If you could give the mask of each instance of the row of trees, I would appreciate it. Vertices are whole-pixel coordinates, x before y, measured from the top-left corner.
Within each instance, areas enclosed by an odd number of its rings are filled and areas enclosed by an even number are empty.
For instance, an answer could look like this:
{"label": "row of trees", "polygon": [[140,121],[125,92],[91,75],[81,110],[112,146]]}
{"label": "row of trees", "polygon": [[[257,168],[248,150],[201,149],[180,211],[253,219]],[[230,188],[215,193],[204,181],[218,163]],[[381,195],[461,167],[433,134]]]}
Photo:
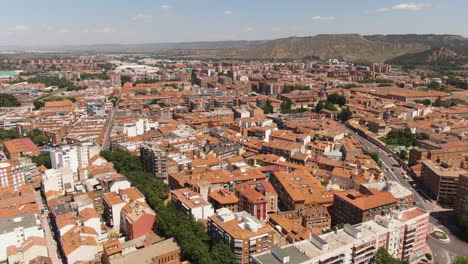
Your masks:
{"label": "row of trees", "polygon": [[123,150],[117,149],[112,151],[103,151],[99,154],[109,161],[114,163],[116,170],[127,177],[130,182],[144,194],[148,203],[157,213],[157,230],[160,235],[167,237],[174,237],[177,241],[183,252],[183,257],[193,263],[210,264],[232,264],[237,263],[235,255],[231,252],[229,247],[217,241],[212,241],[208,235],[204,230],[204,226],[200,223],[195,221],[193,217],[185,214],[179,210],[170,201],[166,206],[163,201],[168,198],[169,191],[169,187],[161,181],[154,179],[150,173],[143,171],[141,163],[137,156],[131,154]]}
{"label": "row of trees", "polygon": [[295,84],[297,85],[284,85],[283,92],[283,93],[287,93],[291,92],[295,90],[310,90],[310,87],[305,85],[299,85]]}

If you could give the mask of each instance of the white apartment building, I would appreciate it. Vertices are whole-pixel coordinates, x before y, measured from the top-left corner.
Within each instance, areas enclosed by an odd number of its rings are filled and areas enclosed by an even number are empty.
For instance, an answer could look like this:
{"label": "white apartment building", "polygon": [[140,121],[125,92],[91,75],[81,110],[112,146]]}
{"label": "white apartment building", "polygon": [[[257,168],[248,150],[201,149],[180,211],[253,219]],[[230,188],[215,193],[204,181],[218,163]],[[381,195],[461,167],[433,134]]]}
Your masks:
{"label": "white apartment building", "polygon": [[310,239],[297,242],[293,244],[282,247],[275,247],[270,251],[258,254],[253,257],[253,263],[260,264],[276,264],[289,262],[299,264],[340,263],[346,264],[357,263],[362,264],[371,262],[379,248],[386,248],[391,255],[398,259],[404,259],[413,260],[424,255],[424,249],[428,227],[429,215],[428,213],[418,208],[413,208],[402,211],[396,211],[391,214],[384,217],[378,215],[375,220],[372,220],[352,226],[346,223],[343,229],[333,232],[320,235],[311,235]]}
{"label": "white apartment building", "polygon": [[71,168],[73,173],[77,176],[78,168],[83,168],[89,166],[89,161],[93,156],[98,155],[100,150],[98,146],[91,142],[83,142],[76,145],[72,145],[62,146],[61,148],[54,150],[50,152],[51,164],[53,169],[66,168]]}
{"label": "white apartment building", "polygon": [[[67,191],[73,191],[74,176],[71,168],[67,167],[63,167],[58,169],[52,169],[46,170],[42,176],[43,180],[42,184],[44,193],[52,190],[57,191],[63,195]],[[69,187],[67,190],[67,185]]]}
{"label": "white apartment building", "polygon": [[36,218],[35,212],[27,212],[14,216],[6,217],[0,219],[0,262],[7,261],[7,247],[12,246],[21,246],[25,241],[31,237],[44,237],[44,232],[40,224],[40,220]]}

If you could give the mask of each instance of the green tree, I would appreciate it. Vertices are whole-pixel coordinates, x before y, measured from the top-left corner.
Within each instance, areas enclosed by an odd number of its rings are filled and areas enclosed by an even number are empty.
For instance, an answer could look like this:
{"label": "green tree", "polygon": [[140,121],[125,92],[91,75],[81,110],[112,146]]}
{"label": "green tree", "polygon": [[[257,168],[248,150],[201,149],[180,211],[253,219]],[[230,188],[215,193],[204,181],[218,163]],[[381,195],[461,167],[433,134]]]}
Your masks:
{"label": "green tree", "polygon": [[317,104],[315,108],[315,112],[320,112],[321,109],[326,109],[332,111],[336,111],[338,110],[333,103],[330,102],[326,100],[320,100]]}
{"label": "green tree", "polygon": [[10,94],[0,94],[0,107],[16,107],[21,105],[21,104],[16,97]]}
{"label": "green tree", "polygon": [[51,164],[50,153],[48,152],[42,152],[37,156],[32,156],[31,158],[32,162],[36,164],[38,167],[42,165],[49,169],[51,168]]}
{"label": "green tree", "polygon": [[460,216],[458,220],[458,223],[459,225],[467,236],[468,238],[468,214],[464,214],[460,215]]}
{"label": "green tree", "polygon": [[44,133],[40,130],[36,128],[31,131],[27,133],[27,137],[28,137],[36,144],[41,146],[45,144],[48,140]]}
{"label": "green tree", "polygon": [[426,106],[427,106],[432,104],[431,100],[427,99],[423,99],[425,100],[416,100],[413,102],[417,103],[422,104]]}
{"label": "green tree", "polygon": [[287,98],[281,103],[280,108],[282,113],[284,113],[290,110],[291,110],[292,103],[290,99],[288,98]]}
{"label": "green tree", "polygon": [[468,264],[468,257],[460,256],[459,255],[453,263],[454,264]]}
{"label": "green tree", "polygon": [[407,152],[405,150],[401,150],[398,154],[399,158],[403,160],[406,160],[407,158]]}
{"label": "green tree", "polygon": [[371,261],[371,264],[401,264],[408,263],[408,261],[401,261],[396,259],[391,256],[385,248],[379,248],[377,251],[373,261]]}
{"label": "green tree", "polygon": [[21,138],[21,136],[17,131],[11,130],[7,130],[0,128],[0,143],[7,140],[16,139]]}
{"label": "green tree", "polygon": [[267,100],[265,104],[260,106],[259,107],[263,110],[265,114],[273,113],[273,109],[272,102],[269,100]]}
{"label": "green tree", "polygon": [[227,245],[215,243],[212,248],[211,252],[211,256],[213,260],[213,263],[218,264],[235,264],[239,263],[236,260],[236,256],[230,249]]}
{"label": "green tree", "polygon": [[328,101],[334,104],[337,104],[341,106],[345,105],[347,102],[346,97],[342,95],[336,94],[338,93],[334,93],[327,96],[327,101]]}
{"label": "green tree", "polygon": [[440,90],[441,88],[441,86],[439,82],[435,81],[432,81],[428,84],[428,88],[432,90]]}
{"label": "green tree", "polygon": [[352,112],[348,107],[344,107],[346,108],[342,108],[341,112],[338,115],[338,119],[342,121],[343,122],[345,122],[352,118],[353,113]]}

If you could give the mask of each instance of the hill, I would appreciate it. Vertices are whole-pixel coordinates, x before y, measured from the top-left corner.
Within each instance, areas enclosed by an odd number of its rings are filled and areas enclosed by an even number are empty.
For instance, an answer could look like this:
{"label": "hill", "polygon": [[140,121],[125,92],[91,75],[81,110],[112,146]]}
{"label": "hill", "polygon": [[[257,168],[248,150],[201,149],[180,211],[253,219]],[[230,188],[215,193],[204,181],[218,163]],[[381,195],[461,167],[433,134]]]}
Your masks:
{"label": "hill", "polygon": [[408,53],[422,52],[430,47],[423,43],[412,42],[395,44],[378,40],[370,40],[358,34],[336,34],[334,35],[319,35],[311,37],[293,37],[269,41],[265,43],[246,47],[239,52],[245,57],[261,59],[297,59],[312,56],[316,56],[323,59],[330,58],[342,58],[351,61],[363,60],[373,62],[381,62]]}
{"label": "hill", "polygon": [[450,66],[463,65],[468,61],[468,57],[460,55],[453,51],[449,49],[445,48],[438,48],[416,53],[406,54],[389,60],[387,63],[399,65],[429,65]]}

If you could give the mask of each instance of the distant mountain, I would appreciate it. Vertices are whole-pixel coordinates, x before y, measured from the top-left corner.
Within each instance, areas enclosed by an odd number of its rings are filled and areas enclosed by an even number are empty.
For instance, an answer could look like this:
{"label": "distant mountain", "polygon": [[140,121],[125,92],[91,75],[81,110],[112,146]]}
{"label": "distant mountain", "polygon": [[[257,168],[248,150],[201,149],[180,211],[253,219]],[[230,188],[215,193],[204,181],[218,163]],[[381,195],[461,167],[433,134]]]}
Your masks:
{"label": "distant mountain", "polygon": [[250,46],[239,52],[246,57],[251,57],[259,59],[281,59],[292,58],[297,59],[312,56],[316,56],[323,59],[330,58],[342,58],[351,61],[363,60],[373,62],[381,62],[408,53],[420,52],[430,48],[422,43],[393,44],[377,40],[369,40],[362,36],[357,34],[336,34],[334,35],[319,35],[311,37],[294,37],[269,41],[260,45]]}
{"label": "distant mountain", "polygon": [[404,35],[375,35],[365,36],[366,39],[373,41],[380,41],[397,45],[409,44],[414,43],[420,43],[429,46],[429,49],[447,48],[459,54],[463,55],[468,56],[468,39],[462,36],[456,35],[442,35],[426,34],[422,35],[414,34],[406,34]]}
{"label": "distant mountain", "polygon": [[[401,35],[376,35],[362,36],[358,34],[324,34],[308,37],[292,37],[273,40],[251,41],[225,41],[203,42],[169,43],[127,44],[111,44],[43,47],[34,47],[36,50],[47,51],[87,52],[108,53],[152,53],[167,57],[194,58],[215,58],[264,59],[293,59],[316,58],[326,59],[331,58],[342,58],[349,61],[390,62],[397,64],[418,63],[427,64],[455,62],[468,56],[468,38],[455,35],[419,35],[415,34]],[[22,50],[33,51],[33,47],[17,47],[13,49],[9,46],[9,50]]]}
{"label": "distant mountain", "polygon": [[406,54],[392,59],[387,62],[391,64],[402,65],[464,65],[468,61],[468,57],[459,54],[449,49],[445,48],[438,48],[416,53]]}

